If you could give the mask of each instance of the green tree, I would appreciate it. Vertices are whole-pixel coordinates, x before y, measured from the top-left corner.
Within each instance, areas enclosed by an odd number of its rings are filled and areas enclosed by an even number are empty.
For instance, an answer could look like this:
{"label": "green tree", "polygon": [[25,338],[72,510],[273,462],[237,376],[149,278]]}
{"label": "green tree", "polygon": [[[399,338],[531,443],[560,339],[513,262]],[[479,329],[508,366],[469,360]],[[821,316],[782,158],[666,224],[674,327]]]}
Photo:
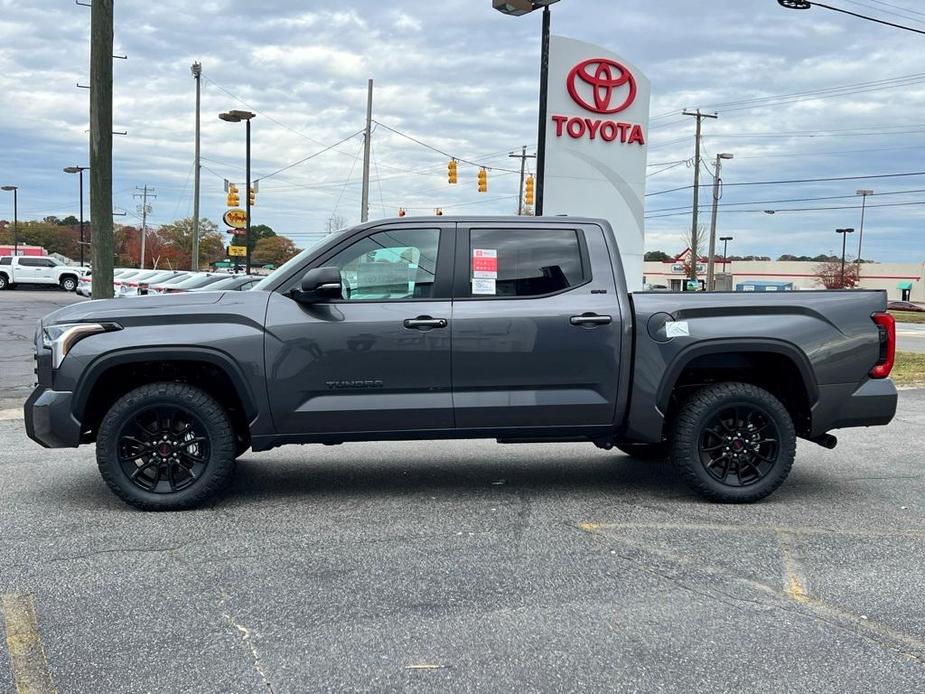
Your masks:
{"label": "green tree", "polygon": [[664,262],[673,260],[673,257],[664,252],[660,250],[655,251],[650,251],[645,253],[644,258],[645,262]]}
{"label": "green tree", "polygon": [[251,226],[251,238],[250,249],[252,254],[254,253],[257,243],[262,240],[278,236],[273,229],[267,225],[263,224]]}

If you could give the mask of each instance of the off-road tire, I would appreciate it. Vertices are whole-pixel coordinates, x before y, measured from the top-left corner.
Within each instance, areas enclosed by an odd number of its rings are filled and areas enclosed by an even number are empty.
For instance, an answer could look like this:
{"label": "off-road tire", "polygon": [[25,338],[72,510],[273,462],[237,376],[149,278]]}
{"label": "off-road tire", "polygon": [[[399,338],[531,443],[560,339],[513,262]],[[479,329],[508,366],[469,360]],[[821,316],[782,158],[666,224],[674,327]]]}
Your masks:
{"label": "off-road tire", "polygon": [[[793,465],[796,449],[796,436],[792,418],[782,403],[769,392],[751,384],[730,382],[705,387],[695,392],[680,407],[674,425],[671,459],[686,483],[701,496],[712,501],[724,503],[751,503],[764,498],[776,490],[786,479]],[[711,419],[737,405],[746,408],[753,405],[766,413],[776,428],[777,452],[775,463],[762,478],[746,486],[730,486],[716,479],[701,460],[700,443]]]}
{"label": "off-road tire", "polygon": [[78,284],[77,279],[71,276],[68,276],[61,279],[60,285],[63,290],[67,292],[72,292],[76,291]]}
{"label": "off-road tire", "polygon": [[[223,406],[201,389],[183,383],[155,383],[141,386],[122,397],[111,407],[104,417],[98,431],[96,455],[101,475],[113,492],[128,504],[146,511],[169,511],[184,510],[203,505],[219,496],[231,482],[235,468],[235,437],[231,423]],[[172,493],[156,493],[144,490],[131,481],[119,462],[119,435],[126,423],[139,413],[152,406],[167,407],[172,405],[182,407],[200,420],[207,432],[209,449],[208,461],[201,475],[190,486]]]}
{"label": "off-road tire", "polygon": [[625,454],[636,459],[646,461],[667,461],[671,453],[671,448],[668,442],[656,443],[658,444],[646,443],[625,443],[617,444],[616,448]]}

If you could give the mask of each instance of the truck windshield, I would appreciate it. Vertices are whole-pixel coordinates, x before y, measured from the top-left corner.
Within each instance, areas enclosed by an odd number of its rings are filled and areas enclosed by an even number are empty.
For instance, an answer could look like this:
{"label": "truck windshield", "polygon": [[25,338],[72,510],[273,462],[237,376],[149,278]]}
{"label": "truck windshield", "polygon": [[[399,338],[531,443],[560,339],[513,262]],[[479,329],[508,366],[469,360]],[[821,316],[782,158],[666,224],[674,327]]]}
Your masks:
{"label": "truck windshield", "polygon": [[331,239],[332,235],[326,235],[320,237],[312,242],[302,251],[264,278],[253,287],[251,291],[264,290],[273,282],[274,278],[282,277],[292,270],[292,268],[299,265],[319,247]]}

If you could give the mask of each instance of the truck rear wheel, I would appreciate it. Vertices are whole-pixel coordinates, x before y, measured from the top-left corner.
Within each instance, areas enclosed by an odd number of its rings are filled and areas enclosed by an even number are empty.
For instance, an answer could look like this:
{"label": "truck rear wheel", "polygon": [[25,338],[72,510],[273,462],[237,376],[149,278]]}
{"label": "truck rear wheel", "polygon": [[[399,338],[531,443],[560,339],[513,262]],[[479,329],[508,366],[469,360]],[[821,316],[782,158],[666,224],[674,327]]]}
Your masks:
{"label": "truck rear wheel", "polygon": [[0,291],[4,290],[9,288],[10,286],[8,279],[6,275],[0,274]]}
{"label": "truck rear wheel", "polygon": [[770,393],[754,385],[742,383],[724,383],[701,388],[682,405],[676,419],[671,458],[686,482],[700,495],[713,501],[728,503],[746,503],[758,501],[772,493],[784,482],[790,471],[795,457],[796,441],[795,429],[789,413],[779,400]]}
{"label": "truck rear wheel", "polygon": [[219,495],[231,481],[235,466],[235,438],[231,423],[222,405],[204,391],[183,383],[155,383],[139,387],[119,399],[104,416],[97,437],[97,461],[102,476],[113,492],[127,503],[143,510],[158,511],[182,510],[202,505]]}

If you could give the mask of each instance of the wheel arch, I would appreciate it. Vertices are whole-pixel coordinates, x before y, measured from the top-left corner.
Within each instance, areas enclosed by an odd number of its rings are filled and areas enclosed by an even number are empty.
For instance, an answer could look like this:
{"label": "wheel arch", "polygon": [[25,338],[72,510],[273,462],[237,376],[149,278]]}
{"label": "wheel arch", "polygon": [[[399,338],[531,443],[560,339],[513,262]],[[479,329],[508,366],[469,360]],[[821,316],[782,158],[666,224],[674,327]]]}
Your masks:
{"label": "wheel arch", "polygon": [[795,345],[782,340],[758,339],[743,341],[739,339],[723,339],[695,344],[680,352],[668,366],[657,394],[657,405],[660,412],[665,413],[665,426],[670,422],[685,389],[717,380],[746,382],[766,389],[781,400],[790,413],[798,432],[808,435],[811,430],[811,414],[819,393],[812,366],[806,354]]}
{"label": "wheel arch", "polygon": [[236,417],[236,428],[242,426],[249,435],[249,424],[257,417],[258,411],[255,398],[239,365],[229,356],[218,350],[199,347],[147,347],[118,351],[100,356],[85,369],[74,389],[73,412],[85,432],[96,430],[107,406],[134,388],[147,383],[165,380],[191,383],[202,388],[228,407]]}

